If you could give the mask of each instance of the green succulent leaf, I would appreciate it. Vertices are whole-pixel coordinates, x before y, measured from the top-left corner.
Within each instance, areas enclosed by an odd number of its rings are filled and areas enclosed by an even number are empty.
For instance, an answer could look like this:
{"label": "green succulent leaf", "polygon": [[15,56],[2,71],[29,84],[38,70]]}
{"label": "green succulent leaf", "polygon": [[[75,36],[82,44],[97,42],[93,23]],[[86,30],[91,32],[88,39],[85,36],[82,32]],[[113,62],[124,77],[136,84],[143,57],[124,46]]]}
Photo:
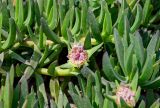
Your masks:
{"label": "green succulent leaf", "polygon": [[102,58],[103,62],[102,60],[102,65],[104,73],[108,79],[112,80],[116,80],[116,79],[123,82],[124,80],[125,82],[125,78],[124,77],[119,75],[119,73],[115,72],[111,63],[110,64],[110,60],[107,52],[105,52],[103,56],[103,60]]}
{"label": "green succulent leaf", "polygon": [[93,36],[98,42],[102,42],[102,37],[100,36],[100,32],[98,22],[97,22],[95,17],[92,11],[91,10],[90,8],[88,11],[88,18],[89,24],[91,28],[93,35]]}
{"label": "green succulent leaf", "polygon": [[47,37],[53,41],[53,42],[57,43],[61,43],[60,38],[52,31],[51,30],[47,24],[47,23],[43,17],[42,17],[40,21],[41,21],[41,23],[43,31]]}
{"label": "green succulent leaf", "polygon": [[81,28],[84,33],[86,33],[88,25],[87,18],[87,13],[88,9],[86,0],[82,0],[81,3],[82,7],[81,14]]}
{"label": "green succulent leaf", "polygon": [[160,82],[160,77],[155,78],[154,80],[148,81],[142,84],[142,87],[147,88],[153,88],[151,89],[155,88],[159,88]]}
{"label": "green succulent leaf", "polygon": [[116,102],[116,96],[113,96],[106,94],[105,97],[114,102]]}
{"label": "green succulent leaf", "polygon": [[10,76],[11,75],[7,74],[5,83],[4,92],[4,98],[3,96],[4,103],[4,107],[7,108],[11,108],[12,102],[13,90],[13,86],[11,86],[10,77]]}
{"label": "green succulent leaf", "polygon": [[144,100],[142,100],[138,108],[145,108],[146,104],[145,104]]}
{"label": "green succulent leaf", "polygon": [[16,53],[11,50],[9,50],[9,54],[11,57],[11,58],[19,61],[27,65],[30,65],[30,63],[21,56],[20,55]]}
{"label": "green succulent leaf", "polygon": [[153,73],[153,65],[152,60],[150,56],[151,55],[147,55],[146,61],[142,70],[142,72],[139,78],[141,84],[142,83],[145,81],[149,80],[151,77]]}
{"label": "green succulent leaf", "polygon": [[107,38],[108,36],[112,34],[112,21],[110,13],[108,9],[108,5],[109,4],[105,3],[105,7],[104,10],[105,8],[105,13],[104,17],[103,24],[102,36],[103,38]]}
{"label": "green succulent leaf", "polygon": [[37,39],[35,35],[31,29],[30,26],[27,26],[27,29],[29,33],[29,35],[32,41],[36,44],[37,43]]}
{"label": "green succulent leaf", "polygon": [[105,8],[105,1],[101,1],[100,4],[101,8],[100,6],[100,10],[98,18],[98,22],[100,25],[101,27],[103,24],[105,13],[104,6]]}
{"label": "green succulent leaf", "polygon": [[50,84],[50,88],[51,96],[55,98],[55,102],[58,103],[59,96],[60,90],[59,83],[57,79],[51,79],[50,82],[49,86]]}
{"label": "green succulent leaf", "polygon": [[[36,85],[40,96],[41,95],[42,95],[44,100],[45,104],[48,104],[47,96],[44,83],[43,79],[41,75],[35,74],[36,81]],[[41,98],[42,98],[42,97],[41,96]]]}
{"label": "green succulent leaf", "polygon": [[135,94],[135,98],[136,102],[139,100],[141,93],[141,88],[139,86]]}
{"label": "green succulent leaf", "polygon": [[136,72],[132,80],[131,85],[132,90],[135,91],[137,90],[138,80],[138,72]]}
{"label": "green succulent leaf", "polygon": [[133,44],[129,44],[131,45],[128,47],[126,52],[124,52],[124,57],[125,55],[124,60],[124,66],[127,74],[131,74],[132,64],[133,50],[134,47]]}
{"label": "green succulent leaf", "polygon": [[80,18],[81,14],[79,9],[77,8],[75,8],[75,23],[72,29],[71,30],[72,34],[74,34],[74,35],[79,32],[81,23],[81,19]]}
{"label": "green succulent leaf", "polygon": [[[118,24],[118,31],[120,36],[123,36],[124,32],[124,26],[125,22],[124,19],[125,21],[125,16],[127,16],[128,12],[128,8],[124,10],[122,8],[120,13],[119,11],[118,20],[117,18]],[[126,0],[122,0],[124,1]]]}
{"label": "green succulent leaf", "polygon": [[103,106],[103,108],[114,108],[113,102],[110,100],[106,98],[105,98]]}
{"label": "green succulent leaf", "polygon": [[[58,5],[59,9],[58,7],[59,11],[59,17],[60,25],[62,28],[63,20],[64,22],[65,12],[66,8],[65,7],[62,3],[59,3]],[[61,2],[62,2],[62,1],[61,0]]]}
{"label": "green succulent leaf", "polygon": [[24,29],[23,28],[24,18],[24,10],[23,5],[24,7],[23,2],[23,0],[16,0],[16,4],[15,11],[16,12],[15,15],[15,20],[20,30]]}
{"label": "green succulent leaf", "polygon": [[57,100],[58,103],[57,104],[58,108],[62,108],[63,106],[64,96],[60,88],[59,92],[58,101]]}
{"label": "green succulent leaf", "polygon": [[146,0],[143,8],[143,23],[145,24],[147,22],[149,15],[150,8],[151,2],[151,0]]}
{"label": "green succulent leaf", "polygon": [[89,59],[100,47],[104,44],[102,43],[98,45],[93,47],[93,48],[87,50],[88,56]]}
{"label": "green succulent leaf", "polygon": [[14,44],[16,37],[16,25],[14,19],[10,18],[9,21],[9,34],[7,38],[7,39],[2,46],[3,51],[4,50],[10,47]]}
{"label": "green succulent leaf", "polygon": [[20,95],[20,85],[18,83],[14,90],[13,95],[13,97],[12,104],[13,102],[12,107],[18,107],[18,103]]}
{"label": "green succulent leaf", "polygon": [[86,78],[88,79],[87,82],[85,90],[86,88],[85,92],[86,90],[85,96],[86,94],[91,101],[92,96],[92,92],[91,94],[92,88],[93,79],[92,75],[90,75]]}
{"label": "green succulent leaf", "polygon": [[39,66],[42,67],[46,65],[55,60],[57,56],[60,52],[61,50],[61,46],[59,44],[55,44],[57,45],[54,45],[50,47],[48,45],[46,46],[41,58],[39,62]]}
{"label": "green succulent leaf", "polygon": [[155,35],[154,34],[150,41],[147,47],[147,53],[148,55],[153,56],[154,52],[155,54],[155,49],[159,39],[159,36],[160,34],[158,30]]}
{"label": "green succulent leaf", "polygon": [[89,33],[87,33],[84,44],[84,48],[86,49],[90,49],[92,47],[91,40],[91,34]]}
{"label": "green succulent leaf", "polygon": [[25,101],[25,100],[29,93],[29,91],[28,87],[29,89],[28,84],[26,79],[23,79],[22,83],[21,81],[20,90],[20,100],[19,98],[20,101],[19,106],[22,107]]}
{"label": "green succulent leaf", "polygon": [[27,2],[28,4],[28,10],[27,17],[24,22],[25,27],[26,26],[30,26],[32,24],[34,17],[34,11],[32,11],[33,9],[33,5],[34,7],[33,2],[32,0],[28,0]]}
{"label": "green succulent leaf", "polygon": [[2,21],[3,23],[2,24],[4,28],[8,30],[9,20],[9,14],[7,8],[7,3],[6,2],[2,2],[1,5],[1,9],[0,9],[2,13]]}
{"label": "green succulent leaf", "polygon": [[43,108],[45,105],[44,97],[43,97],[42,93],[38,91],[37,94],[39,105],[40,108]]}
{"label": "green succulent leaf", "polygon": [[73,6],[66,14],[64,18],[63,23],[61,29],[62,35],[66,41],[68,39],[67,32],[69,25],[69,19],[71,10],[75,8]]}
{"label": "green succulent leaf", "polygon": [[160,106],[160,100],[158,99],[149,107],[152,108],[159,108]]}
{"label": "green succulent leaf", "polygon": [[131,40],[134,44],[134,50],[137,58],[141,65],[142,66],[143,66],[144,60],[144,49],[142,39],[139,33],[137,32],[136,32],[134,37],[132,34],[131,39]]}
{"label": "green succulent leaf", "polygon": [[95,101],[99,107],[103,107],[103,99],[104,101],[102,94],[101,90],[102,91],[101,81],[100,76],[100,74],[98,70],[95,74]]}
{"label": "green succulent leaf", "polygon": [[142,8],[140,4],[137,4],[137,11],[135,20],[131,28],[130,29],[131,33],[133,33],[138,29],[141,24],[142,20],[142,14],[141,16],[142,10]]}
{"label": "green succulent leaf", "polygon": [[81,89],[84,94],[85,92],[86,83],[84,79],[80,77],[78,77],[78,82]]}
{"label": "green succulent leaf", "polygon": [[129,108],[131,107],[125,102],[125,100],[123,98],[120,98],[120,107]]}
{"label": "green succulent leaf", "polygon": [[2,66],[4,59],[4,52],[0,53],[0,66]]}
{"label": "green succulent leaf", "polygon": [[29,79],[34,72],[37,66],[41,56],[40,52],[36,45],[34,45],[34,51],[30,60],[30,62],[31,66],[27,66],[27,67],[24,72],[23,76],[21,77],[20,82],[21,82],[25,79]]}
{"label": "green succulent leaf", "polygon": [[91,104],[89,100],[85,95],[85,97],[81,97],[74,93],[75,92],[69,91],[68,91],[72,98],[74,102],[78,108],[87,108],[85,107],[90,108],[92,108]]}
{"label": "green succulent leaf", "polygon": [[115,29],[114,30],[115,45],[116,51],[118,59],[118,60],[123,71],[126,76],[127,74],[126,72],[125,74],[124,63],[124,47],[122,43],[121,39],[117,30]]}
{"label": "green succulent leaf", "polygon": [[36,21],[38,25],[39,27],[40,25],[40,19],[42,14],[43,6],[43,0],[36,0],[34,1],[34,5],[35,17]]}
{"label": "green succulent leaf", "polygon": [[51,108],[58,108],[56,103],[55,103],[53,99],[51,99],[50,102],[51,106],[50,104]]}
{"label": "green succulent leaf", "polygon": [[23,104],[22,108],[33,108],[34,104],[35,104],[36,100],[34,93],[35,92],[31,92],[26,98]]}
{"label": "green succulent leaf", "polygon": [[[2,28],[2,23],[3,19],[2,12],[0,12],[0,40],[1,41]],[[1,43],[0,41],[0,48],[1,48],[2,44]]]}
{"label": "green succulent leaf", "polygon": [[57,27],[58,23],[58,12],[57,1],[55,0],[53,1],[53,5],[50,11],[49,18],[48,19],[48,23],[51,30],[53,30]]}

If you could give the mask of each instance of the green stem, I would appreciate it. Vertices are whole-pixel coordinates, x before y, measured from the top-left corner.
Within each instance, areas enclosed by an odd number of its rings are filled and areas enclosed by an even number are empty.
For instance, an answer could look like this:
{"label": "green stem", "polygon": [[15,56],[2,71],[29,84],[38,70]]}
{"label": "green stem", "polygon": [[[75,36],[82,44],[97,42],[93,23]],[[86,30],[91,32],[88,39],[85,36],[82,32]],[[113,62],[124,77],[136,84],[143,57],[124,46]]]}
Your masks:
{"label": "green stem", "polygon": [[[13,45],[12,49],[16,49],[21,46],[24,46],[33,48],[35,43],[31,40],[26,40],[22,42],[18,42]],[[56,44],[54,42],[50,40],[46,40],[46,45],[53,46],[51,45]],[[92,46],[93,45],[97,45],[97,43],[95,39],[91,39]],[[63,37],[60,37],[61,41],[65,43],[64,41],[65,41]],[[83,37],[81,40],[82,41],[84,41]]]}
{"label": "green stem", "polygon": [[57,68],[56,66],[54,71],[53,74],[49,73],[48,70],[49,69],[43,68],[36,69],[38,70],[36,72],[40,74],[52,76],[75,76],[79,74],[79,69],[72,67],[73,68],[63,69],[59,67],[61,66],[57,66]]}
{"label": "green stem", "polygon": [[[22,43],[18,42],[14,44],[13,49],[15,49],[19,47],[20,46],[24,46],[33,48],[35,43],[34,42],[30,40],[27,40],[23,42]],[[48,40],[45,42],[47,43],[45,44],[50,46],[54,44],[52,41]]]}

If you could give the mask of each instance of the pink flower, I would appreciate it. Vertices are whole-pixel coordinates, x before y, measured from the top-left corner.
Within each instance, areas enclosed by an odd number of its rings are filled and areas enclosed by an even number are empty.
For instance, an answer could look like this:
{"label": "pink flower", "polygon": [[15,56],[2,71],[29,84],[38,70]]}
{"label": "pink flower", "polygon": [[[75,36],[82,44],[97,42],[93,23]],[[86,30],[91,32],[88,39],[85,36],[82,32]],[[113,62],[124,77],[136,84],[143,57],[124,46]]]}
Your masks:
{"label": "pink flower", "polygon": [[122,85],[120,86],[119,86],[116,92],[117,100],[117,104],[120,104],[120,98],[121,98],[125,101],[128,106],[133,106],[131,107],[135,106],[135,93],[126,85]]}
{"label": "pink flower", "polygon": [[83,45],[79,44],[73,44],[72,49],[69,51],[68,56],[69,61],[77,67],[79,67],[85,64],[85,63],[88,59],[88,55],[86,50],[84,50]]}

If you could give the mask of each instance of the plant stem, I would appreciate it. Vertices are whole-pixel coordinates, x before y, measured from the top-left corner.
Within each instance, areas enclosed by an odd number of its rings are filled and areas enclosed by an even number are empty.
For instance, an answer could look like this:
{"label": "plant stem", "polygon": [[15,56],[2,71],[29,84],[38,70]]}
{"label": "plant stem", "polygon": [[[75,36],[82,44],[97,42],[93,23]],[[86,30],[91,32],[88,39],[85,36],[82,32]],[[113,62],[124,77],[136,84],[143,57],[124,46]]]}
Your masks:
{"label": "plant stem", "polygon": [[49,73],[47,68],[38,68],[36,72],[40,74],[52,76],[74,76],[79,74],[79,70],[77,68],[71,67],[73,68],[63,69],[59,67],[61,66],[57,66],[56,68],[55,66],[55,69],[53,73]]}
{"label": "plant stem", "polygon": [[[33,48],[35,43],[31,40],[26,40],[22,42],[18,42],[13,45],[12,49],[16,49],[21,46],[24,46]],[[53,46],[51,45],[56,44],[54,42],[50,40],[46,40],[46,45]],[[93,45],[97,45],[98,44],[95,39],[91,39],[92,46]],[[65,41],[63,37],[60,37],[61,41],[65,43],[64,41]],[[84,37],[83,39],[82,37],[81,41],[85,41]]]}

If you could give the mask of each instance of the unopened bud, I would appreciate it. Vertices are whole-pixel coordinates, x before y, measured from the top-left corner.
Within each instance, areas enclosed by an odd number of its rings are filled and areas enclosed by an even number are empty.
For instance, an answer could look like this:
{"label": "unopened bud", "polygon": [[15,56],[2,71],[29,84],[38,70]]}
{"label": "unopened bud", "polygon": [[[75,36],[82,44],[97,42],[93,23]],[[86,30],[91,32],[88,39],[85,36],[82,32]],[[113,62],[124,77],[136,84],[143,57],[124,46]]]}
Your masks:
{"label": "unopened bud", "polygon": [[88,59],[88,55],[86,50],[84,50],[83,45],[79,44],[73,44],[71,51],[69,51],[68,57],[69,61],[77,67],[80,67],[85,64],[85,61],[86,63]]}
{"label": "unopened bud", "polygon": [[126,85],[123,85],[119,86],[116,92],[117,100],[117,104],[120,104],[120,98],[121,98],[125,101],[127,105],[132,107],[135,106],[135,93],[129,88],[130,87]]}

